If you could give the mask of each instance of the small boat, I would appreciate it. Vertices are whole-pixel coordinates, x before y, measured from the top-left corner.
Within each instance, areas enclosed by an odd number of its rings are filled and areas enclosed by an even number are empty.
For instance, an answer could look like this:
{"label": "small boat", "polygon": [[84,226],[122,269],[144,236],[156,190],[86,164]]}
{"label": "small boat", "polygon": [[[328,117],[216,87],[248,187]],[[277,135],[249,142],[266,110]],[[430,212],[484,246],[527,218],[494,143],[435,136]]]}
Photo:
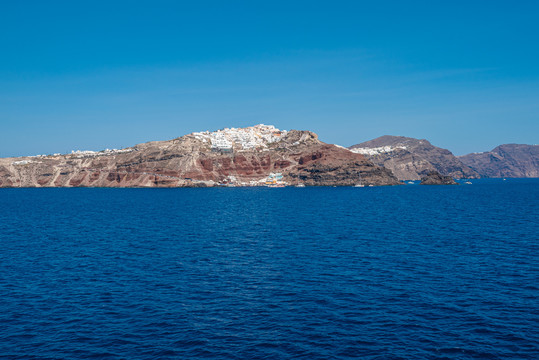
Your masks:
{"label": "small boat", "polygon": [[305,187],[306,186],[302,183],[300,183],[296,185],[296,187],[301,188]]}
{"label": "small boat", "polygon": [[361,184],[358,184],[354,185],[354,187],[363,187],[366,185]]}
{"label": "small boat", "polygon": [[411,184],[416,184],[412,181],[409,181],[406,183]]}
{"label": "small boat", "polygon": [[467,181],[463,183],[467,184],[471,184],[473,183],[469,181]]}

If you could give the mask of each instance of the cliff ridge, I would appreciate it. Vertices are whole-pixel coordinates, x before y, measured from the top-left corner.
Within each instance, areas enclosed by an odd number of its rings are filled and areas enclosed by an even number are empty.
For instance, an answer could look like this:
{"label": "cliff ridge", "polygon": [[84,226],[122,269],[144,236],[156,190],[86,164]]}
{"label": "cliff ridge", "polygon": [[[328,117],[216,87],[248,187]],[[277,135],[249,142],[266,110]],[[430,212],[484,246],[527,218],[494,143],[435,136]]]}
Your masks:
{"label": "cliff ridge", "polygon": [[227,128],[216,131],[197,132],[166,141],[154,141],[119,150],[89,151],[74,151],[68,154],[0,159],[0,187],[183,187],[228,185],[233,186],[254,186],[267,184],[269,179],[279,178],[281,184],[316,186],[337,186],[354,185],[360,177],[365,184],[380,185],[396,185],[398,181],[389,170],[375,165],[360,154],[356,154],[337,146],[321,142],[314,132],[296,130],[284,131],[269,125],[260,125],[244,128]]}

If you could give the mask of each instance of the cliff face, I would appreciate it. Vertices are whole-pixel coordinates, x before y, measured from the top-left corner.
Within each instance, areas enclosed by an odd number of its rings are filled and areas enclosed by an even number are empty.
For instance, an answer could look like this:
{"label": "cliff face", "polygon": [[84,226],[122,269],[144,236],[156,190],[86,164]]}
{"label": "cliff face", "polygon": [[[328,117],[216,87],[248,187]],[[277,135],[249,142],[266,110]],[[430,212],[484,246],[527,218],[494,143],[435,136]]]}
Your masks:
{"label": "cliff face", "polygon": [[505,144],[497,147],[490,152],[474,153],[459,157],[461,161],[479,173],[482,177],[539,177],[539,145],[509,144]]}
{"label": "cliff face", "polygon": [[478,178],[479,174],[475,171],[463,163],[448,150],[433,146],[429,141],[405,137],[395,136],[383,136],[376,139],[352,146],[350,150],[364,155],[370,160],[377,165],[382,166],[392,171],[395,176],[400,180],[419,180],[424,176],[433,171],[438,172],[443,175],[450,176],[454,178]]}
{"label": "cliff face", "polygon": [[292,130],[286,133],[271,127],[261,126],[242,129],[227,129],[217,132],[194,133],[173,140],[144,143],[121,151],[81,152],[65,155],[0,159],[0,187],[162,187],[215,186],[221,184],[230,184],[240,186],[263,184],[269,173],[282,173],[284,181],[291,185],[302,183],[309,186],[336,185],[352,185],[357,183],[360,173],[363,184],[390,185],[397,184],[398,180],[387,170],[374,165],[363,156],[339,147],[321,142],[313,132]]}

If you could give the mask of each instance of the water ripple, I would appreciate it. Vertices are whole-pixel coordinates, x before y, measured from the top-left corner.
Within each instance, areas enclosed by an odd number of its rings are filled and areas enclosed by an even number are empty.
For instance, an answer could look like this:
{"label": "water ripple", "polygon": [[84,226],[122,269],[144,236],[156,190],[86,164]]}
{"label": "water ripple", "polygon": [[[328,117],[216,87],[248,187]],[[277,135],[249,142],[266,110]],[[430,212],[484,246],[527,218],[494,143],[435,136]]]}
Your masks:
{"label": "water ripple", "polygon": [[0,358],[19,359],[168,359],[510,359],[539,359],[539,268],[539,200],[539,180],[481,181],[474,182],[474,186],[444,187],[233,189],[1,189],[0,194],[0,325]]}

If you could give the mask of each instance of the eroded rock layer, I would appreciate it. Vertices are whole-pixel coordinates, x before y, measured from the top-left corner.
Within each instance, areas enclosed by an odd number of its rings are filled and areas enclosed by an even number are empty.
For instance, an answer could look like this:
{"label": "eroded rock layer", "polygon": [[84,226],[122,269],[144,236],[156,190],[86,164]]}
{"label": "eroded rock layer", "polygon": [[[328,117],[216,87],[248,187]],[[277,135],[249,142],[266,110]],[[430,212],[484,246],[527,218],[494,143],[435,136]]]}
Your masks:
{"label": "eroded rock layer", "polygon": [[491,151],[487,152],[470,154],[459,157],[461,161],[484,177],[512,177],[516,178],[525,177],[539,177],[539,145],[511,144],[505,144],[497,147]]}
{"label": "eroded rock layer", "polygon": [[375,165],[360,154],[353,153],[346,149],[319,141],[317,135],[308,131],[281,131],[272,127],[260,125],[243,129],[226,129],[220,132],[195,133],[171,140],[146,143],[118,151],[88,152],[76,152],[66,155],[58,155],[0,159],[0,187],[170,187],[213,186],[224,184],[240,186],[261,185],[270,173],[281,173],[284,181],[289,185],[304,184],[308,186],[319,186],[332,185],[341,186],[357,184],[359,177],[365,185],[391,185],[398,184],[396,177],[388,170]]}
{"label": "eroded rock layer", "polygon": [[435,171],[433,171],[426,174],[426,175],[422,177],[420,185],[457,185],[457,184],[451,176],[442,175]]}
{"label": "eroded rock layer", "polygon": [[400,180],[419,180],[424,176],[434,171],[438,172],[443,175],[450,176],[454,178],[476,178],[480,177],[478,173],[462,162],[448,150],[436,147],[426,140],[421,140],[412,138],[397,136],[383,136],[376,139],[352,146],[350,150],[364,155],[377,165],[382,166],[392,171],[395,176]]}

